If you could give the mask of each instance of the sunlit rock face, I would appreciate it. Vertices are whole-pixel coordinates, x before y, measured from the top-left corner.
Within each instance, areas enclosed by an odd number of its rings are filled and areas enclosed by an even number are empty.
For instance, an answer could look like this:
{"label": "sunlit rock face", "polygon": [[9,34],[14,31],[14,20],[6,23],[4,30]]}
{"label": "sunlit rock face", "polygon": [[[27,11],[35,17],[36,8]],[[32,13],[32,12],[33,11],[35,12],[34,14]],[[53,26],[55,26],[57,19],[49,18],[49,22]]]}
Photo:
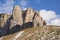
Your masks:
{"label": "sunlit rock face", "polygon": [[28,7],[26,14],[25,23],[30,22],[32,22],[33,21],[34,13],[33,9],[29,8]]}
{"label": "sunlit rock face", "polygon": [[13,9],[12,14],[13,20],[17,22],[15,23],[21,25],[23,24],[22,12],[19,6],[15,6]]}
{"label": "sunlit rock face", "polygon": [[[31,8],[27,8],[27,10],[21,10],[19,6],[17,5],[18,6],[14,6],[12,12],[12,14],[0,14],[0,37],[7,36],[5,35],[13,34],[22,30],[34,27],[41,27],[46,25],[46,23],[42,18],[41,16],[40,18],[39,12],[35,10],[34,10]],[[21,33],[17,34],[20,35],[20,34]]]}
{"label": "sunlit rock face", "polygon": [[22,25],[23,23],[22,12],[19,6],[18,5],[14,7],[13,6],[12,17],[10,24],[10,28],[11,28],[17,24],[18,25]]}
{"label": "sunlit rock face", "polygon": [[[34,27],[36,27],[36,26],[43,26],[43,25],[46,25],[46,22],[44,22],[44,20],[42,19],[42,17],[41,18],[38,11],[35,11],[35,14],[34,14],[34,19],[33,19]],[[44,24],[45,23],[45,24]]]}
{"label": "sunlit rock face", "polygon": [[[9,27],[11,27],[12,28],[13,26],[15,26],[15,25],[20,25],[20,26],[23,26],[23,24],[25,24],[25,23],[32,23],[34,26],[43,26],[44,25],[44,20],[42,19],[42,17],[40,17],[39,12],[37,12],[36,10],[34,10],[32,8],[27,8],[27,10],[25,10],[24,11],[20,9],[20,7],[17,5],[17,6],[13,7],[13,10],[12,10],[12,15],[9,14],[7,15],[7,14],[2,14],[2,15],[0,14],[1,17],[0,17],[0,26],[2,26],[3,25],[4,26],[4,23],[6,23],[6,25],[9,24]],[[10,16],[9,15],[10,15]]]}
{"label": "sunlit rock face", "polygon": [[11,34],[7,36],[0,38],[3,40],[60,40],[60,27],[58,26],[42,26],[40,27],[35,27],[26,29],[22,31],[18,32],[14,34]]}
{"label": "sunlit rock face", "polygon": [[7,21],[10,16],[11,15],[5,14],[0,14],[0,27],[4,27],[5,26]]}

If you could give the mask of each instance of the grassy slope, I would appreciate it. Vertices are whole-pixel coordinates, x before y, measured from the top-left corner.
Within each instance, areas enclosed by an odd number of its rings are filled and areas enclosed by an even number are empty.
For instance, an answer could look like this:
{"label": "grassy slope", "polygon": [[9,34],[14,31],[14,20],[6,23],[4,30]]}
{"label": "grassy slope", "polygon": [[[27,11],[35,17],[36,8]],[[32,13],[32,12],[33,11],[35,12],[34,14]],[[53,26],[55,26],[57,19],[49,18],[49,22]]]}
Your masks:
{"label": "grassy slope", "polygon": [[[60,37],[60,27],[58,26],[42,26],[44,27],[39,27],[29,28],[22,31],[24,31],[19,37],[15,38],[20,32],[14,33],[16,34],[11,34],[7,36],[3,37],[3,39],[1,40],[14,40],[12,39],[21,40],[39,40],[37,39],[44,40],[49,40],[47,39],[54,40],[60,40],[59,37],[60,39],[59,35]],[[45,37],[44,38],[44,36],[45,36]],[[54,37],[55,37],[55,38],[54,39]]]}

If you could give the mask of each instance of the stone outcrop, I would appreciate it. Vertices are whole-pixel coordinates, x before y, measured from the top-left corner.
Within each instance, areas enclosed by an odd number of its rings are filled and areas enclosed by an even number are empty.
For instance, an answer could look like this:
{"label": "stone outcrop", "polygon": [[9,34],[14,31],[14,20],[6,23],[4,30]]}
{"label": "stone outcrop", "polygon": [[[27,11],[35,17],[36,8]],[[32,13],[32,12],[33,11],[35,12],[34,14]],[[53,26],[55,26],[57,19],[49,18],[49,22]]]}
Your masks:
{"label": "stone outcrop", "polygon": [[19,6],[15,6],[13,9],[12,14],[12,19],[10,24],[12,25],[10,25],[11,27],[17,25],[15,24],[22,25],[23,23],[22,12]]}
{"label": "stone outcrop", "polygon": [[34,27],[39,26],[43,26],[44,24],[44,19],[43,21],[42,16],[41,18],[37,11],[36,10],[34,17],[33,24],[34,22]]}
{"label": "stone outcrop", "polygon": [[33,20],[34,13],[33,9],[29,8],[28,7],[26,14],[25,23],[32,22]]}
{"label": "stone outcrop", "polygon": [[[12,16],[11,14],[9,19],[8,20],[7,14],[3,15],[2,14],[0,18],[1,20],[0,19],[0,23],[1,21],[0,26],[4,25],[4,23],[8,24],[4,21],[8,21],[6,20],[10,21],[7,23],[9,23],[11,28],[16,25],[20,25],[21,26],[26,23],[30,23],[29,22],[33,23],[34,26],[43,26],[44,25],[44,21],[43,21],[42,17],[40,17],[39,13],[36,11],[30,8],[29,7],[26,11],[25,9],[23,13],[23,10],[22,12],[19,6],[18,5],[14,7],[12,12]],[[5,18],[2,19],[3,16]]]}
{"label": "stone outcrop", "polygon": [[4,27],[5,26],[7,21],[10,16],[11,15],[5,14],[0,14],[0,27]]}
{"label": "stone outcrop", "polygon": [[39,12],[35,10],[34,10],[31,8],[27,8],[27,10],[21,10],[19,6],[18,5],[14,7],[13,6],[12,14],[3,14],[1,15],[0,13],[0,36],[1,34],[0,38],[1,36],[5,36],[5,35],[17,32],[27,28],[37,27],[38,25],[38,27],[43,26],[47,25],[46,24],[46,23],[42,18],[41,16],[40,18]]}
{"label": "stone outcrop", "polygon": [[23,23],[22,12],[19,6],[15,6],[13,9],[13,13],[12,14],[13,20],[14,20],[18,23],[16,24],[22,25]]}

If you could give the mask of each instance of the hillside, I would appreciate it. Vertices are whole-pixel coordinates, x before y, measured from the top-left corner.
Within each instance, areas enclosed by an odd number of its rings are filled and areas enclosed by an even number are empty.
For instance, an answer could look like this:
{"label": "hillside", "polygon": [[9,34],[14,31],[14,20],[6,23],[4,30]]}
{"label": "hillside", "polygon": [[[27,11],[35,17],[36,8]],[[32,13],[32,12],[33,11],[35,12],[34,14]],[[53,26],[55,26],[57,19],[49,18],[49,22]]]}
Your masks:
{"label": "hillside", "polygon": [[40,27],[36,27],[25,29],[19,32],[12,34],[9,35],[1,38],[3,40],[60,40],[60,27],[58,26],[42,26]]}

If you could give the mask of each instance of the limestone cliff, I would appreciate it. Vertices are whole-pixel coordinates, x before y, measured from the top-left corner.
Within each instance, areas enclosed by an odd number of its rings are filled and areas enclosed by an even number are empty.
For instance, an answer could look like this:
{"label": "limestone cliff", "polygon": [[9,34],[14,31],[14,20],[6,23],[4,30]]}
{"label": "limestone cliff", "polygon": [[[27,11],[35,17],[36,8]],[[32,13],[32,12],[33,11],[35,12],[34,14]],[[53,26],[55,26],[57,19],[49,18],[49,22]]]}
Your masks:
{"label": "limestone cliff", "polygon": [[60,40],[60,27],[58,26],[50,26],[52,25],[48,26],[47,27],[46,23],[42,18],[41,16],[40,18],[39,12],[35,10],[31,9],[33,8],[28,8],[25,10],[21,10],[21,8],[17,5],[18,6],[14,6],[12,12],[12,14],[0,14],[0,40]]}
{"label": "limestone cliff", "polygon": [[25,23],[32,22],[33,21],[34,13],[33,9],[29,8],[28,7],[26,14]]}
{"label": "limestone cliff", "polygon": [[15,6],[13,9],[12,13],[12,17],[11,21],[10,25],[11,23],[10,28],[16,25],[17,24],[18,25],[22,25],[23,23],[22,12],[19,6]]}
{"label": "limestone cliff", "polygon": [[[0,16],[0,26],[2,27],[6,27],[7,26],[8,27],[9,26],[11,28],[16,25],[18,25],[22,26],[26,24],[30,24],[28,25],[33,24],[33,28],[35,26],[44,26],[44,20],[43,20],[41,16],[40,18],[39,12],[36,12],[38,11],[31,9],[33,8],[27,8],[27,10],[24,10],[24,11],[20,9],[20,7],[19,6],[15,6],[12,11],[12,15],[8,14],[3,14],[1,15],[0,13],[1,18]],[[10,15],[10,16],[9,17],[9,15]],[[5,24],[5,25],[4,26],[4,24]],[[8,26],[7,25],[8,23]]]}
{"label": "limestone cliff", "polygon": [[4,27],[6,24],[7,20],[10,16],[11,15],[5,14],[0,14],[0,27]]}

